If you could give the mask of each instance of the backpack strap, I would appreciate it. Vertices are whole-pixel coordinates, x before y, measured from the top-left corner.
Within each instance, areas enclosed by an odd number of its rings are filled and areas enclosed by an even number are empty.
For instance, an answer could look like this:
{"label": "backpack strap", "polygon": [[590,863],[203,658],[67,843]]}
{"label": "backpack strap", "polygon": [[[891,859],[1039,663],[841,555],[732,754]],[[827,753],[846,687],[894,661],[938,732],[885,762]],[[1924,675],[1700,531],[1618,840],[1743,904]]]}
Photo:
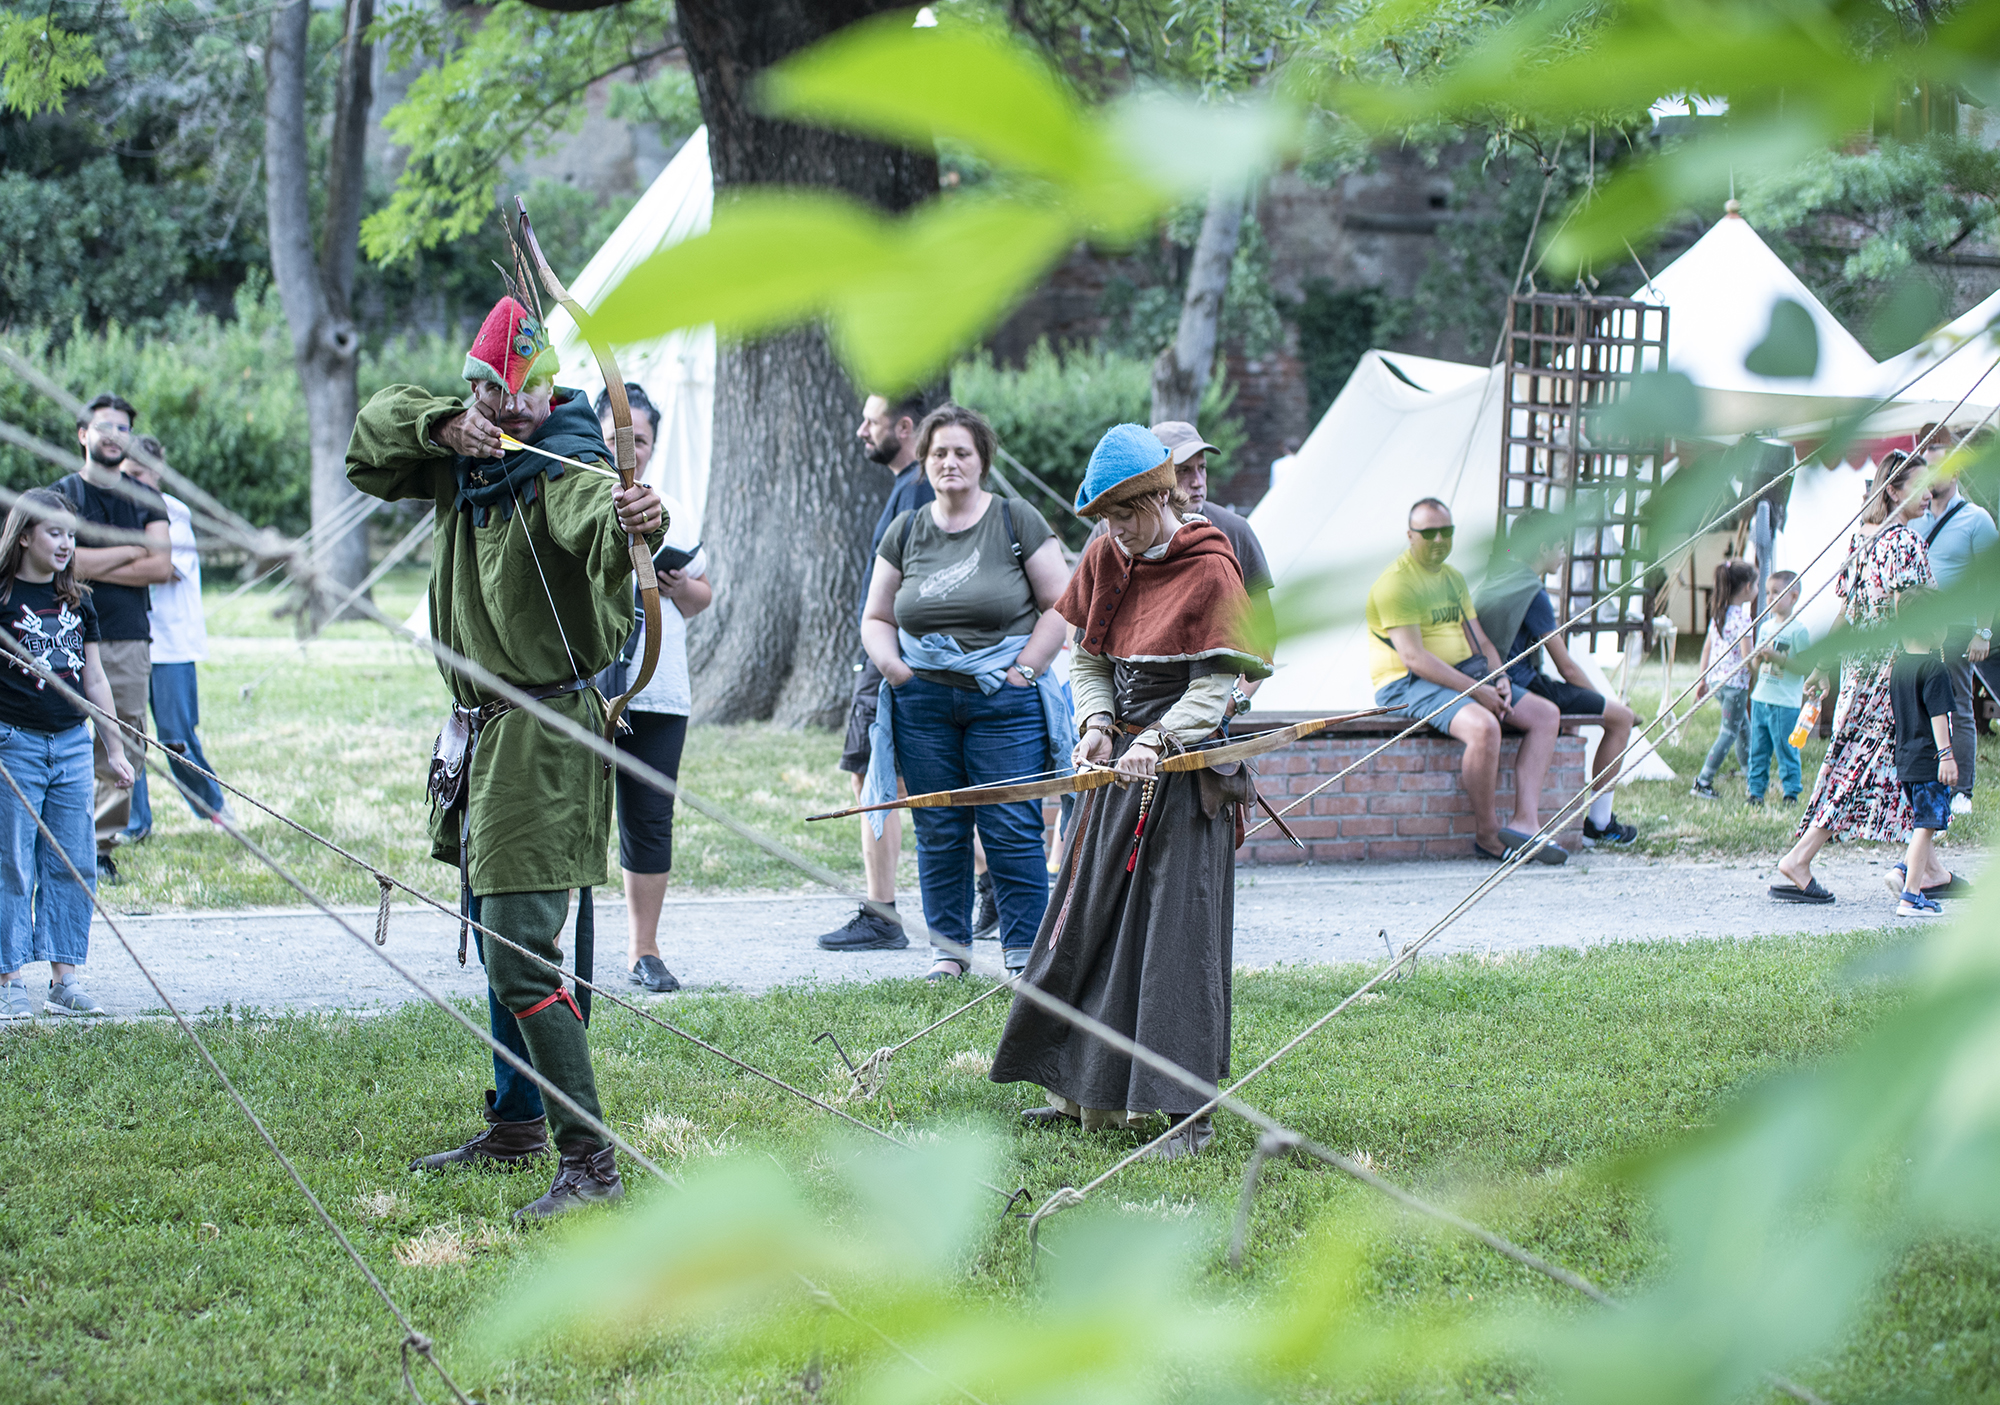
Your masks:
{"label": "backpack strap", "polygon": [[1023,561],[1023,553],[1011,512],[1009,499],[1002,495],[999,500],[1004,528],[1009,540],[1013,558],[1018,562]]}
{"label": "backpack strap", "polygon": [[1962,494],[1947,512],[1935,522],[1925,538],[1925,544],[1927,548],[1931,546],[1947,524],[1965,504],[1966,500]]}

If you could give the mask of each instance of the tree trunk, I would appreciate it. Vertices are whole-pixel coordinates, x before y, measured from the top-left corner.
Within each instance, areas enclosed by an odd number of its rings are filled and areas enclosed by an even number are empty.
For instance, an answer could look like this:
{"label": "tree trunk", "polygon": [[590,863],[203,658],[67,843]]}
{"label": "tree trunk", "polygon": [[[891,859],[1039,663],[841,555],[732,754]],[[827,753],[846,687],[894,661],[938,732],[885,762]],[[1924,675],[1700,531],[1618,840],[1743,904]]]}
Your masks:
{"label": "tree trunk", "polygon": [[[768,718],[791,725],[838,726],[845,717],[860,649],[856,624],[867,542],[886,496],[889,478],[859,452],[854,433],[861,399],[816,329],[720,347],[717,364],[712,459],[704,531],[712,562],[715,604],[690,624],[689,654],[698,720],[726,722]],[[836,188],[892,211],[907,208],[938,189],[934,157],[758,116],[751,101],[758,71],[854,22],[900,5],[900,0],[681,0],[677,20],[707,125],[717,193],[736,185],[779,184]],[[920,75],[888,75],[884,81],[919,81]]]}
{"label": "tree trunk", "polygon": [[[317,253],[313,239],[306,117],[310,7],[306,0],[294,0],[274,13],[266,57],[266,142],[267,206],[273,275],[292,334],[295,358],[308,412],[312,521],[321,528],[341,513],[356,495],[345,478],[344,457],[358,407],[357,369],[361,339],[350,317],[364,182],[365,126],[371,95],[372,48],[364,39],[373,15],[373,0],[348,0],[330,144],[325,221]],[[326,540],[315,534],[315,556],[323,574],[312,600],[311,618],[314,625],[368,573],[368,532],[364,521]]]}
{"label": "tree trunk", "polygon": [[1153,374],[1152,423],[1196,420],[1200,402],[1212,375],[1217,346],[1219,322],[1245,210],[1245,193],[1234,183],[1214,185],[1193,255],[1176,338],[1156,359]]}

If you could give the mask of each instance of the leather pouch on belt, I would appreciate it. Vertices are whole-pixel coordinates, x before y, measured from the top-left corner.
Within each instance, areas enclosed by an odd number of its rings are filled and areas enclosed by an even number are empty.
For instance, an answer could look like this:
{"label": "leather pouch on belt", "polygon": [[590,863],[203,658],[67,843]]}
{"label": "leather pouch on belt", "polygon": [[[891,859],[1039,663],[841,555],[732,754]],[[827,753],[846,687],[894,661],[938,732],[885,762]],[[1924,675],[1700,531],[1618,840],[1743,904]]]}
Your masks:
{"label": "leather pouch on belt", "polygon": [[456,808],[463,794],[471,733],[471,713],[454,705],[437,739],[428,777],[427,790],[433,802],[440,810],[448,812]]}

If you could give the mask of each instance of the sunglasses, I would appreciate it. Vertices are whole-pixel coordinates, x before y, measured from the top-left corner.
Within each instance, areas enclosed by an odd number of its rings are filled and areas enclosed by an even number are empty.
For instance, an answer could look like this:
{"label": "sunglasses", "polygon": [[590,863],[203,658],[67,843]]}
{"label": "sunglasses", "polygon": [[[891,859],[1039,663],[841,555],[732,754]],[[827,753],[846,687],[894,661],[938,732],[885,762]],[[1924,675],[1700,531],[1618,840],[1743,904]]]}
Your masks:
{"label": "sunglasses", "polygon": [[1441,540],[1450,541],[1454,538],[1455,526],[1448,526],[1417,529],[1419,528],[1409,528],[1427,541],[1434,541]]}

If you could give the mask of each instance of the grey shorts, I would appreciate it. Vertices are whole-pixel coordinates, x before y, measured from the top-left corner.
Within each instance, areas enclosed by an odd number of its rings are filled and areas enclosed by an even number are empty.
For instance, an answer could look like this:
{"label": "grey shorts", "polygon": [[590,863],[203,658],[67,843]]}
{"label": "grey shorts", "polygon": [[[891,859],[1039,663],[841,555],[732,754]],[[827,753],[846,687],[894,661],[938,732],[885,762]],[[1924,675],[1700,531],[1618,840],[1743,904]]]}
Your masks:
{"label": "grey shorts", "polygon": [[[1375,700],[1378,706],[1387,707],[1412,720],[1427,719],[1427,724],[1441,734],[1449,735],[1451,722],[1461,708],[1473,702],[1470,697],[1411,673],[1383,685],[1375,691]],[[1467,687],[1487,673],[1489,668],[1484,656],[1476,654],[1454,666],[1467,677]],[[1435,717],[1428,715],[1437,710]]]}

